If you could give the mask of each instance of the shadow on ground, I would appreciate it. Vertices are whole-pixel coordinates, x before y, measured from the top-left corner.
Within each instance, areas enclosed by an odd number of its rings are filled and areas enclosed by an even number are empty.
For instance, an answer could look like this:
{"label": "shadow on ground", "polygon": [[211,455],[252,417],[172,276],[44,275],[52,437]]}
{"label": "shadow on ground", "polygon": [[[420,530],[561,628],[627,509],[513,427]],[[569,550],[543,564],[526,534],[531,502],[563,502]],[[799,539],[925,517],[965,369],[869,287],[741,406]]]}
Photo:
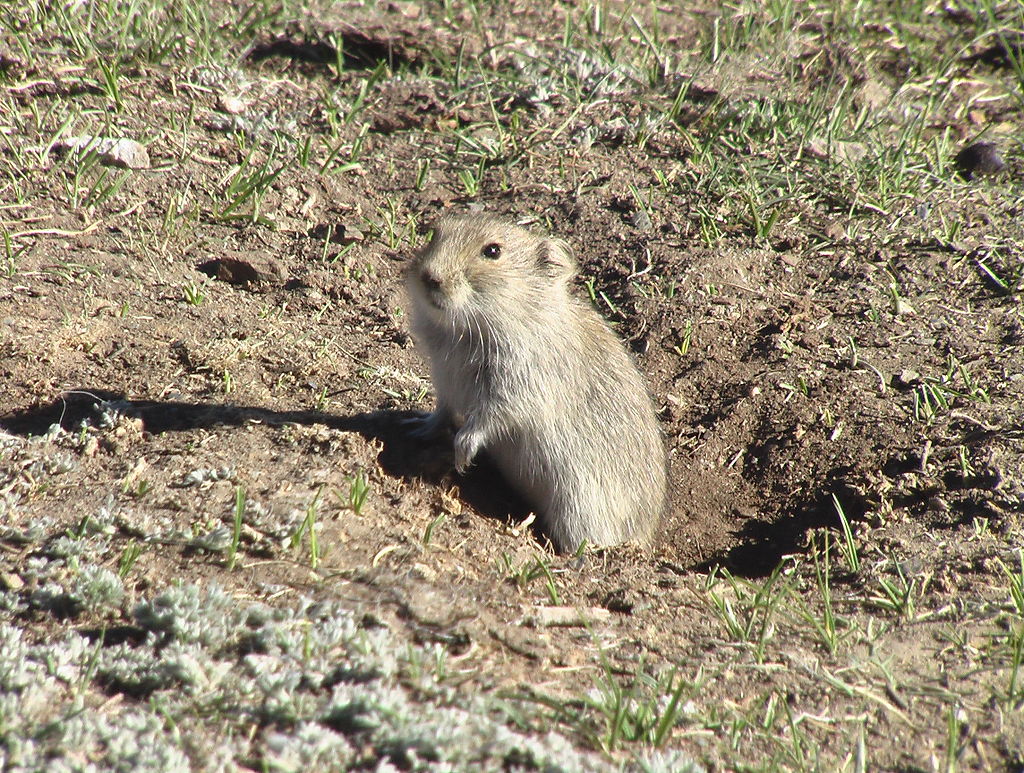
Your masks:
{"label": "shadow on ground", "polygon": [[[155,434],[203,429],[228,428],[253,423],[272,425],[296,424],[308,426],[319,425],[346,432],[354,432],[382,444],[378,462],[388,475],[406,480],[421,480],[433,485],[458,485],[462,500],[484,516],[510,524],[526,517],[531,509],[511,489],[485,455],[464,476],[452,473],[450,450],[442,444],[417,442],[409,433],[408,420],[420,414],[414,412],[384,410],[344,416],[309,410],[282,411],[230,404],[140,400],[129,400],[122,394],[106,390],[79,389],[66,392],[50,402],[0,416],[0,429],[23,436],[44,434],[54,423],[72,432],[84,423],[102,426],[118,414],[141,420],[145,432]],[[704,572],[721,565],[738,575],[752,578],[768,576],[785,556],[806,551],[809,532],[820,527],[840,525],[832,494],[836,496],[850,523],[862,518],[867,505],[856,491],[844,483],[850,470],[837,467],[827,478],[814,498],[792,503],[776,515],[749,519],[735,534],[735,543],[691,568]],[[536,532],[542,544],[546,537]]]}
{"label": "shadow on ground", "polygon": [[0,429],[21,436],[43,435],[56,423],[69,432],[78,429],[83,423],[102,426],[118,415],[141,420],[145,432],[153,434],[240,426],[251,423],[273,425],[296,424],[309,426],[320,425],[341,431],[358,433],[368,440],[380,441],[382,448],[377,460],[388,475],[408,480],[419,479],[435,485],[449,480],[458,486],[462,499],[483,515],[504,522],[516,522],[526,517],[530,509],[508,485],[484,454],[465,475],[457,475],[451,471],[450,450],[437,444],[425,444],[410,437],[407,421],[421,414],[415,412],[386,410],[343,416],[308,410],[282,411],[230,404],[140,400],[129,400],[122,394],[107,390],[78,389],[67,391],[50,402],[0,416]]}
{"label": "shadow on ground", "polygon": [[[832,493],[824,493],[813,499],[796,503],[773,520],[750,519],[736,534],[738,541],[736,545],[698,566],[701,571],[709,571],[716,566],[723,566],[736,575],[754,579],[769,576],[786,556],[807,552],[810,536],[814,530],[829,527],[837,530],[842,525],[835,505],[837,500],[849,524],[855,523],[864,517],[867,508],[863,498],[852,488],[841,483],[823,485],[821,491],[835,492],[835,501]],[[827,478],[833,482],[840,476],[835,472]]]}

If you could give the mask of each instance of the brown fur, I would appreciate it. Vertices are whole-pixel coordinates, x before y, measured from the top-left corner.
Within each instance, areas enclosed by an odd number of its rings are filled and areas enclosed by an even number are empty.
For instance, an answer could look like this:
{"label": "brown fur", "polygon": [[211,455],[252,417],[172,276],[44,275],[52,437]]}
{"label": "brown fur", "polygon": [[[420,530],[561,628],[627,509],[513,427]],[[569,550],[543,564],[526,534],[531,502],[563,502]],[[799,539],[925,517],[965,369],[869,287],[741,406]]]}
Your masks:
{"label": "brown fur", "polygon": [[[460,472],[485,448],[509,482],[535,507],[547,533],[561,552],[574,551],[582,541],[604,546],[632,539],[649,543],[663,511],[667,486],[664,450],[653,408],[635,363],[592,306],[573,297],[567,288],[576,266],[563,242],[539,237],[504,220],[480,216],[445,217],[436,227],[432,242],[409,265],[406,278],[414,337],[430,363],[438,408],[426,418],[420,431],[430,435],[454,428],[455,463]],[[501,255],[492,259],[483,254],[487,245],[497,245]]]}

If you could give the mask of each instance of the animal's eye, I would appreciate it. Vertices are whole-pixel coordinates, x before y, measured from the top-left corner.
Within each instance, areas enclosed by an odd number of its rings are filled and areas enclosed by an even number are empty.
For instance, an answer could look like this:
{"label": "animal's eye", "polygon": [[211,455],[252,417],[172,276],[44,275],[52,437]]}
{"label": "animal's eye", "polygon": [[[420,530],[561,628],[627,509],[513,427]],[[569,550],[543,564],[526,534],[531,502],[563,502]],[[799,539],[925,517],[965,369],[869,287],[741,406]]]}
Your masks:
{"label": "animal's eye", "polygon": [[501,253],[501,246],[496,243],[489,243],[481,250],[481,254],[488,259],[494,260],[500,257]]}

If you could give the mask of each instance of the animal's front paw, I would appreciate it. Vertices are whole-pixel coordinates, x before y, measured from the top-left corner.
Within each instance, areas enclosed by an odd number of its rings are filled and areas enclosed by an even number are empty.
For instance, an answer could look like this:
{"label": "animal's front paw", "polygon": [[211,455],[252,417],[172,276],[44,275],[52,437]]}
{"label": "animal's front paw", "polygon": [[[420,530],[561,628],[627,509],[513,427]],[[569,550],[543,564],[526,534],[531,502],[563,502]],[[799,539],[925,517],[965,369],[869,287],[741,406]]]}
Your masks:
{"label": "animal's front paw", "polygon": [[482,447],[483,439],[481,434],[465,427],[456,434],[454,441],[454,465],[457,472],[461,474],[470,466],[473,460]]}

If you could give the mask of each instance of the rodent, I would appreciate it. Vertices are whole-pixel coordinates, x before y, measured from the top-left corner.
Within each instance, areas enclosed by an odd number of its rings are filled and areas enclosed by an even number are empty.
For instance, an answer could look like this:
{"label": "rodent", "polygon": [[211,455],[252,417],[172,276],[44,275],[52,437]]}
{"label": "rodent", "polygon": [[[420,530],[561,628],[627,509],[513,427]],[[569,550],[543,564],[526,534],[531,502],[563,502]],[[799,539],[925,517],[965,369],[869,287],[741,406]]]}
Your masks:
{"label": "rodent", "polygon": [[639,372],[629,353],[592,306],[574,297],[568,286],[577,268],[567,245],[559,239],[540,237],[508,221],[485,215],[446,216],[436,224],[431,242],[412,259],[405,273],[413,338],[429,362],[438,405],[415,430],[420,436],[439,436],[452,431],[455,468],[461,473],[485,449],[505,478],[536,511],[542,527],[560,553],[575,551],[582,542],[606,546],[632,540],[649,544],[664,512],[667,489],[666,456],[654,408]]}

